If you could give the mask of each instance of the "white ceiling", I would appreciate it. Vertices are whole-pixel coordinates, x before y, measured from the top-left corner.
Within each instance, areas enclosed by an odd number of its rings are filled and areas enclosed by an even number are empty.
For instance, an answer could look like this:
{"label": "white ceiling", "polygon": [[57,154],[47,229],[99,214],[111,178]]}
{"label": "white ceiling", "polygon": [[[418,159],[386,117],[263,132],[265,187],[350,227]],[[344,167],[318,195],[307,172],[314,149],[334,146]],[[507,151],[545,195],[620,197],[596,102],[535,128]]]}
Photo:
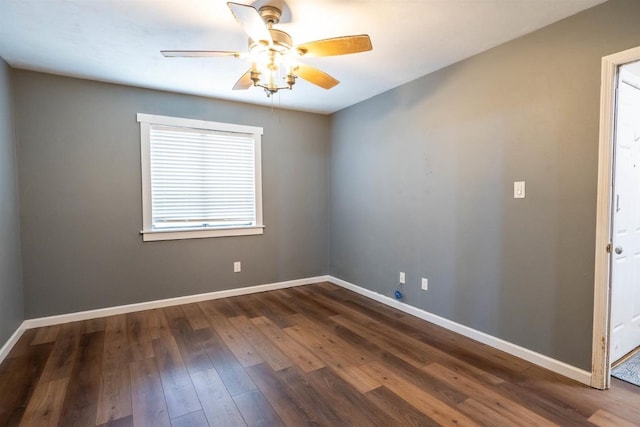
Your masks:
{"label": "white ceiling", "polygon": [[292,91],[284,91],[269,100],[261,89],[253,88],[246,91],[231,91],[233,84],[249,67],[245,60],[232,58],[163,58],[159,50],[247,50],[247,37],[235,20],[224,0],[0,0],[0,56],[13,67],[96,80],[246,102],[321,113],[331,113],[559,20],[605,1],[601,0],[288,0],[260,0],[252,4],[257,7],[267,4],[283,7],[283,21],[275,27],[288,32],[296,44],[313,40],[353,34],[370,34],[374,51],[351,55],[309,59],[304,62],[322,69],[342,82],[328,92],[299,79]]}

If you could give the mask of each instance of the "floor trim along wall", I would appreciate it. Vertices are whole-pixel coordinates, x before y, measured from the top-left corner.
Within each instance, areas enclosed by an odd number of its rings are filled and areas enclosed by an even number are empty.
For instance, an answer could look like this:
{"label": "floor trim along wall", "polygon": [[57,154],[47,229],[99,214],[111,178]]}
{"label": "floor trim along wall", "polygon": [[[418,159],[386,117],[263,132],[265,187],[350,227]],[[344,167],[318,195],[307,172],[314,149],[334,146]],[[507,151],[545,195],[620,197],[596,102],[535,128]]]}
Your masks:
{"label": "floor trim along wall", "polygon": [[249,294],[305,285],[328,281],[330,276],[317,276],[308,278],[273,283],[193,295],[152,301],[105,308],[25,320],[5,344],[0,349],[0,364],[4,360],[22,335],[25,330],[29,329],[97,318],[176,305]]}
{"label": "floor trim along wall", "polygon": [[378,293],[334,277],[330,276],[328,281],[345,288],[414,316],[435,324],[515,356],[587,385],[591,385],[591,373],[573,366],[501,339],[436,315]]}
{"label": "floor trim along wall", "polygon": [[46,317],[25,320],[5,344],[0,349],[0,363],[4,360],[22,335],[25,330],[34,328],[146,310],[221,298],[236,296],[323,282],[330,282],[369,298],[445,328],[518,357],[589,386],[591,382],[591,373],[509,342],[444,318],[335,277],[327,275],[308,278],[240,288],[166,299],[126,305]]}
{"label": "floor trim along wall", "polygon": [[5,359],[11,350],[18,341],[24,332],[25,331],[24,322],[23,322],[6,342],[0,349],[0,364]]}
{"label": "floor trim along wall", "polygon": [[26,329],[90,319],[158,308],[236,296],[262,292],[328,281],[328,276],[318,276],[314,277],[273,283],[226,290],[152,301],[106,308],[91,310],[81,312],[31,319],[25,320],[23,324]]}

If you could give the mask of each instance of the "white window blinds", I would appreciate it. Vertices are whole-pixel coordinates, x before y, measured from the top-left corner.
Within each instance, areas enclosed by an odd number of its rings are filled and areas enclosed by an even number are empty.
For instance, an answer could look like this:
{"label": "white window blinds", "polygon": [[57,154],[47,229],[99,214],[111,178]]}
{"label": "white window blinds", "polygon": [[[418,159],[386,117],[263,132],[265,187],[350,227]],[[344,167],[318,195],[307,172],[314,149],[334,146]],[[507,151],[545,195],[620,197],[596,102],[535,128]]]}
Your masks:
{"label": "white window blinds", "polygon": [[141,132],[141,157],[142,177],[143,237],[145,241],[263,234],[261,176],[261,142],[262,128],[257,127],[153,115],[139,113],[137,117]]}
{"label": "white window blinds", "polygon": [[152,213],[152,225],[154,229],[233,226],[254,225],[256,221],[255,208],[255,167],[254,140],[252,135],[235,133],[152,125],[150,131],[150,154]]}

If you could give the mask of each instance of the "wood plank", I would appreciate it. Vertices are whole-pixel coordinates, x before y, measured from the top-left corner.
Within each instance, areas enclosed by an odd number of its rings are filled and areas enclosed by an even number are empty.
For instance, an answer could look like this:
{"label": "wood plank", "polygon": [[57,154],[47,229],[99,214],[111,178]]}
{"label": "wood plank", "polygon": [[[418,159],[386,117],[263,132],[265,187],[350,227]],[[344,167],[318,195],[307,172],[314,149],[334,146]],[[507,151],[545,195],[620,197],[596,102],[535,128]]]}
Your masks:
{"label": "wood plank", "polygon": [[136,361],[154,357],[154,351],[152,345],[152,341],[149,333],[148,320],[148,315],[144,312],[135,312],[126,314],[127,328],[127,333],[131,355],[131,360]]}
{"label": "wood plank", "polygon": [[133,422],[136,427],[141,426],[156,427],[171,426],[163,389],[155,358],[149,359],[144,359],[133,362],[129,365],[132,387]]}
{"label": "wood plank", "polygon": [[123,418],[112,420],[104,424],[101,424],[95,427],[134,427],[133,418],[133,416],[128,416]]}
{"label": "wood plank", "polygon": [[[586,419],[593,415],[596,408],[603,409],[610,413],[635,421],[640,425],[640,405],[636,404],[640,400],[638,387],[615,381],[611,382],[611,390],[616,390],[612,393],[596,390],[539,367],[534,366],[522,373],[518,378],[513,381],[513,385],[525,392],[533,393],[540,396],[548,402],[560,402],[567,407],[572,409]],[[512,387],[504,389],[515,395]]]}
{"label": "wood plank", "polygon": [[256,390],[252,390],[242,394],[238,395],[233,398],[243,417],[248,427],[270,427],[283,426],[285,425],[273,409],[260,392]]}
{"label": "wood plank", "polygon": [[212,369],[191,374],[192,380],[203,409],[206,419],[211,426],[241,427],[246,425],[240,413],[217,371]]}
{"label": "wood plank", "polygon": [[[342,315],[332,317],[331,320],[351,330],[372,343],[417,368],[421,368],[427,364],[436,361],[456,372],[462,373],[482,382],[494,385],[503,383],[504,380],[483,370],[455,358],[431,346],[396,331],[366,317],[362,317],[358,314],[353,316],[358,319],[358,322]],[[382,354],[381,360],[387,360],[391,358]],[[420,378],[414,371],[413,378]],[[404,365],[395,363],[402,367]]]}
{"label": "wood plank", "polygon": [[83,335],[80,339],[77,361],[71,374],[60,419],[60,425],[67,426],[87,426],[95,424],[97,413],[97,403],[99,394],[104,340],[104,331]]}
{"label": "wood plank", "polygon": [[209,427],[209,423],[208,423],[203,411],[202,410],[192,413],[176,418],[171,421],[171,427]]}
{"label": "wood plank", "polygon": [[247,317],[243,316],[229,318],[230,323],[236,328],[260,355],[265,362],[273,369],[277,371],[293,366],[293,362],[273,343],[263,334],[255,326]]}
{"label": "wood plank", "polygon": [[392,371],[376,362],[373,362],[361,367],[363,371],[380,382],[388,389],[398,396],[435,421],[443,425],[454,425],[479,426],[473,420],[456,409],[436,398],[432,395],[422,390],[410,382],[398,377],[394,376]]}
{"label": "wood plank", "polygon": [[318,289],[313,287],[313,295],[314,299],[320,299],[319,296],[324,296],[330,303],[332,305],[338,302],[342,305],[354,309],[372,320],[386,323],[388,319],[399,320],[405,320],[415,317],[396,309],[380,303],[373,301],[367,297],[346,289],[342,288],[335,289],[334,291],[328,292],[321,288]]}
{"label": "wood plank", "polygon": [[588,419],[589,422],[596,425],[600,427],[631,427],[636,426],[639,424],[629,422],[621,418],[607,412],[603,410],[599,409]]}
{"label": "wood plank", "polygon": [[37,328],[35,332],[36,332],[30,345],[37,345],[51,342],[55,341],[62,326],[58,324],[59,325],[55,325],[39,328]]}
{"label": "wood plank", "polygon": [[2,368],[0,376],[0,426],[13,426],[18,425],[38,383],[39,379],[48,359],[54,344],[50,342],[43,344],[30,346],[30,350],[25,354],[19,357],[7,359],[2,363]]}
{"label": "wood plank", "polygon": [[[7,359],[17,358],[28,354],[33,340],[40,328],[34,329],[29,329],[24,332],[18,341],[14,346],[9,353],[6,358]],[[0,374],[3,374],[2,367],[3,365],[0,364]]]}
{"label": "wood plank", "polygon": [[104,332],[106,327],[106,320],[103,316],[99,318],[89,319],[82,322],[82,334],[91,334],[97,332]]}
{"label": "wood plank", "polygon": [[318,425],[318,422],[314,415],[300,406],[292,394],[290,389],[286,385],[282,383],[279,376],[266,364],[260,364],[247,368],[247,371],[258,388],[284,423],[289,426],[306,425]]}
{"label": "wood plank", "polygon": [[433,363],[423,368],[428,374],[449,383],[455,384],[457,388],[482,404],[487,406],[515,423],[524,423],[528,425],[555,425],[548,420],[492,390],[464,376],[454,372],[437,363]]}
{"label": "wood plank", "polygon": [[276,373],[268,365],[261,364],[246,369],[265,397],[286,425],[296,426],[301,425],[340,425],[344,423],[340,418],[318,393],[310,388],[307,381],[297,368],[293,367]]}
{"label": "wood plank", "polygon": [[469,397],[453,387],[448,383],[424,374],[422,370],[397,357],[391,353],[382,353],[379,361],[394,377],[411,383],[420,389],[432,395],[438,399],[453,407],[454,407]]}
{"label": "wood plank", "polygon": [[584,425],[591,412],[590,410],[587,415],[583,415],[561,398],[557,398],[550,395],[534,387],[530,389],[526,386],[520,386],[508,381],[495,385],[488,385],[491,389],[510,399],[526,407],[536,408],[536,412],[550,421],[563,426],[577,426]]}
{"label": "wood plank", "polygon": [[226,299],[228,303],[232,306],[234,310],[239,315],[235,316],[226,316],[230,318],[244,316],[250,319],[262,315],[262,314],[259,310],[255,305],[251,303],[249,296],[241,295],[243,296],[233,297]]}
{"label": "wood plank", "polygon": [[341,287],[330,282],[322,282],[314,285],[314,289],[319,289],[319,290],[323,289],[329,291],[333,291],[337,290],[342,289]]}
{"label": "wood plank", "polygon": [[344,353],[340,349],[332,348],[331,343],[304,329],[298,326],[294,326],[285,329],[285,332],[300,343],[311,350],[329,367],[359,391],[365,393],[380,386],[381,383],[368,375],[357,366],[353,365],[347,358],[343,357]]}
{"label": "wood plank", "polygon": [[227,318],[221,316],[217,316],[210,320],[213,327],[226,345],[244,367],[252,366],[263,362],[262,358],[249,342],[244,337],[233,325]]}
{"label": "wood plank", "polygon": [[101,373],[100,390],[98,397],[97,408],[96,424],[102,424],[132,415],[131,392],[130,376],[128,366],[130,359],[130,350],[128,346],[128,341],[125,315],[106,317],[104,337],[104,342]]}
{"label": "wood plank", "polygon": [[167,338],[163,338],[153,341],[153,345],[157,364],[163,388],[169,415],[171,419],[202,409],[188,372],[184,364],[179,350],[175,340]]}
{"label": "wood plank", "polygon": [[369,400],[381,410],[388,414],[395,420],[393,425],[404,426],[418,426],[433,427],[440,426],[440,424],[431,419],[404,400],[390,391],[386,387],[382,386],[367,393],[366,395]]}
{"label": "wood plank", "polygon": [[40,378],[40,381],[49,381],[69,377],[73,368],[79,345],[81,330],[81,326],[77,322],[60,325],[49,358]]}
{"label": "wood plank", "polygon": [[233,317],[243,315],[243,312],[237,307],[230,303],[229,298],[220,299],[205,301],[200,304],[201,308],[207,307],[209,309],[224,317]]}
{"label": "wood plank", "polygon": [[180,306],[184,313],[190,325],[193,330],[206,329],[210,328],[210,323],[198,304],[186,304]]}
{"label": "wood plank", "polygon": [[255,390],[256,386],[244,370],[242,366],[217,333],[212,331],[209,341],[203,345],[207,354],[230,394],[232,396],[244,393],[251,390]]}
{"label": "wood plank", "polygon": [[199,329],[194,331],[184,312],[180,306],[176,306],[171,310],[166,310],[165,315],[169,324],[172,335],[180,351],[185,366],[190,373],[198,372],[204,370],[211,369],[213,366],[202,344],[208,340],[211,334],[210,330]]}
{"label": "wood plank", "polygon": [[419,368],[437,359],[437,355],[434,354],[429,347],[408,337],[404,337],[397,334],[392,338],[384,326],[374,322],[354,321],[341,315],[331,317],[331,320],[358,334],[370,342],[392,353],[399,358]]}
{"label": "wood plank", "polygon": [[306,296],[298,291],[294,288],[288,288],[281,291],[289,297],[288,304],[296,310],[299,314],[303,314],[307,317],[321,324],[326,319],[339,313],[326,306],[318,303],[314,301],[310,301]]}
{"label": "wood plank", "polygon": [[322,323],[317,323],[302,315],[294,315],[290,318],[295,320],[296,326],[284,330],[287,331],[294,328],[298,329],[302,329],[315,337],[317,341],[331,351],[340,355],[351,364],[358,366],[369,362],[373,359],[370,357],[355,344],[346,341],[336,336],[326,325],[328,318]]}
{"label": "wood plank", "polygon": [[[510,355],[501,351],[461,335],[453,333],[441,327],[410,315],[398,319],[392,314],[383,314],[388,311],[402,313],[397,310],[368,299],[345,289],[340,289],[336,294],[343,294],[345,305],[378,322],[439,350],[444,354],[455,357],[469,365],[480,367],[485,371],[506,380],[513,380],[518,374],[531,367],[531,363]],[[380,306],[384,310],[377,310]]]}
{"label": "wood plank", "polygon": [[261,317],[266,317],[281,328],[292,326],[288,316],[296,313],[288,307],[280,302],[276,303],[271,297],[271,292],[263,292],[262,293],[247,295],[249,302],[257,311],[257,315],[252,318]]}
{"label": "wood plank", "polygon": [[496,411],[472,398],[469,398],[455,407],[476,421],[481,425],[501,425],[505,426],[512,425],[517,425],[514,421],[502,415]]}
{"label": "wood plank", "polygon": [[155,309],[146,311],[145,312],[147,319],[147,323],[149,335],[152,341],[157,339],[164,338],[168,337],[172,335],[170,329],[169,325],[162,309]]}
{"label": "wood plank", "polygon": [[45,382],[63,378],[69,378],[75,362],[78,352],[82,327],[81,323],[75,322],[65,324],[61,326],[58,333],[51,354],[43,371],[40,380]]}
{"label": "wood plank", "polygon": [[331,368],[324,368],[307,374],[308,383],[313,387],[326,403],[326,405],[330,407],[344,420],[342,424],[349,425],[393,426],[398,424],[394,422],[393,418],[376,406],[368,399],[367,395],[361,393],[333,371]]}
{"label": "wood plank", "polygon": [[29,427],[36,426],[41,427],[50,426],[54,427],[58,425],[63,403],[65,396],[69,378],[64,378],[51,381],[38,383],[30,400],[20,424],[21,427]]}
{"label": "wood plank", "polygon": [[[234,355],[237,360],[245,367],[254,365],[264,362],[260,356],[229,321],[213,304],[215,301],[206,301],[199,304],[200,307],[219,337],[221,338],[225,345]],[[222,372],[218,371],[224,379]]]}
{"label": "wood plank", "polygon": [[305,372],[310,372],[314,370],[322,368],[326,365],[308,349],[290,337],[266,316],[262,316],[251,319],[252,323],[285,354],[291,360],[301,369]]}
{"label": "wood plank", "polygon": [[[285,319],[289,316],[294,314],[298,314],[299,312],[295,310],[293,306],[289,304],[290,298],[288,298],[283,294],[279,292],[266,292],[262,293],[260,298],[263,303],[268,306],[272,309],[274,313],[277,313],[280,318]],[[272,319],[271,320],[280,326],[280,324],[276,320]]]}
{"label": "wood plank", "polygon": [[[392,314],[396,309],[384,306],[382,310],[377,308],[382,304],[370,300],[367,307],[350,300],[355,297],[354,293],[343,289],[338,294],[345,294],[338,300],[346,302],[335,305],[334,309],[340,312],[343,317],[350,319],[356,323],[363,322],[370,328],[383,335],[392,342],[402,339],[410,341],[402,343],[403,348],[416,344],[425,346],[422,350],[414,349],[410,354],[426,353],[442,364],[446,364],[483,377],[485,381],[495,383],[514,378],[514,376],[530,367],[530,363],[460,335],[453,334],[438,326],[412,316],[397,317]],[[318,299],[326,298],[320,289]],[[506,371],[505,364],[510,368]],[[393,312],[388,314],[383,314],[389,311]]]}

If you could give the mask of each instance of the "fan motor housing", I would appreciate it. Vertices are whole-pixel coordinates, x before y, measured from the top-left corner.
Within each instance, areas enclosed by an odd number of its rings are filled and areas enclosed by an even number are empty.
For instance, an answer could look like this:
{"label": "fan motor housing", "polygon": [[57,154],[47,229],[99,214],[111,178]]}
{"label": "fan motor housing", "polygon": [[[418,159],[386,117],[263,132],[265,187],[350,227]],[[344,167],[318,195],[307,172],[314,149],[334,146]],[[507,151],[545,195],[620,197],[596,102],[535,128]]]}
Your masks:
{"label": "fan motor housing", "polygon": [[[273,48],[278,51],[283,52],[291,49],[293,42],[291,36],[287,33],[283,31],[275,29],[269,29],[269,31],[273,41]],[[251,39],[249,39],[249,48],[250,50],[257,45],[262,43],[259,42],[255,42]]]}

